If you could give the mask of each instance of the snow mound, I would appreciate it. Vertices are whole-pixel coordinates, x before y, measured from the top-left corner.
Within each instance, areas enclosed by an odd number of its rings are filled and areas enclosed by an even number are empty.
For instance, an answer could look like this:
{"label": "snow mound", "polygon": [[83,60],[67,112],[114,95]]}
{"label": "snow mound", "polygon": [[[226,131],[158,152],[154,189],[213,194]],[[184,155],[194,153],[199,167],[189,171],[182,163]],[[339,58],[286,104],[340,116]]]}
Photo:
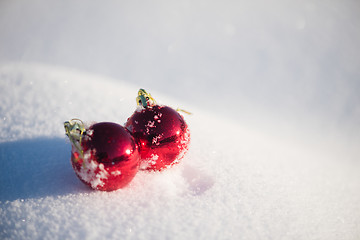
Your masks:
{"label": "snow mound", "polygon": [[[76,177],[70,165],[70,145],[64,135],[63,122],[75,117],[90,122],[111,121],[123,124],[135,109],[135,97],[139,86],[59,67],[36,64],[5,64],[0,67],[0,158],[0,239],[357,239],[360,235],[360,186],[359,163],[353,161],[353,155],[343,155],[347,148],[327,149],[314,147],[301,141],[289,141],[280,134],[272,135],[252,128],[195,108],[190,109],[195,115],[185,117],[191,130],[192,142],[188,153],[181,163],[163,172],[139,172],[128,187],[112,192],[93,191],[80,182]],[[160,93],[152,95],[158,99],[168,100],[181,106],[181,102]]]}

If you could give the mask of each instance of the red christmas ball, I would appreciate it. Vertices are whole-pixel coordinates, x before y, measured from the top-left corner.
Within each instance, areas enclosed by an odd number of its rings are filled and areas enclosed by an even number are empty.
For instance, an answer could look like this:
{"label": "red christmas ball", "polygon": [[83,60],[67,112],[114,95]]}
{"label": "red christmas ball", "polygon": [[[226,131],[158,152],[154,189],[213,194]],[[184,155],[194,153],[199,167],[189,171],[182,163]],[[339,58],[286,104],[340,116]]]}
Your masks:
{"label": "red christmas ball", "polygon": [[[151,97],[143,98],[142,107],[139,107],[127,121],[125,126],[131,133],[139,145],[141,158],[140,163],[140,169],[147,170],[161,170],[169,167],[179,162],[188,150],[190,141],[190,132],[184,118],[176,111],[168,106],[156,105]],[[147,94],[144,90],[140,89]]]}
{"label": "red christmas ball", "polygon": [[[72,143],[71,163],[74,170],[79,179],[87,185],[96,190],[111,191],[124,187],[134,178],[138,170],[140,157],[138,147],[130,133],[123,127],[119,124],[108,122],[101,122],[93,125],[86,129],[82,126],[76,126],[72,125],[71,131],[66,131]],[[65,130],[67,124],[72,122],[65,122]]]}

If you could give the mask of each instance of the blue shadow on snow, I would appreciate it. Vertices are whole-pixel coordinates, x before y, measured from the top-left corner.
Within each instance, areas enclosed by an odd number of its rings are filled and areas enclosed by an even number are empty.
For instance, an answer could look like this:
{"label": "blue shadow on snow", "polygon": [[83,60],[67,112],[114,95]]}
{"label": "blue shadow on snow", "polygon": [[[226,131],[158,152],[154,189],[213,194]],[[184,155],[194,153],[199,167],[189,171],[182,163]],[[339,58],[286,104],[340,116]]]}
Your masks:
{"label": "blue shadow on snow", "polygon": [[72,169],[70,162],[70,154],[71,146],[65,139],[59,138],[40,138],[36,139],[24,140],[13,142],[0,143],[0,202],[20,199],[39,198],[41,197],[65,195],[70,193],[89,192],[88,188],[78,180]]}

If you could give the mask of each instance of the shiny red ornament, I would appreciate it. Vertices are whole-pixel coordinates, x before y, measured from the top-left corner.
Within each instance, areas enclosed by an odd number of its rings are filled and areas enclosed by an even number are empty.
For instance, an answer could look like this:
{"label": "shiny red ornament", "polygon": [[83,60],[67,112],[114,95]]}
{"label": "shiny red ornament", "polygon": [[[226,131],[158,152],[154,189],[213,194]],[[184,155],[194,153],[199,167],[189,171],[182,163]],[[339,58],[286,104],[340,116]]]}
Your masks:
{"label": "shiny red ornament", "polygon": [[125,128],[118,124],[109,122],[103,122],[95,124],[86,129],[81,122],[73,120],[65,123],[66,133],[72,143],[71,163],[74,170],[79,179],[87,185],[96,190],[111,191],[124,187],[134,178],[138,170],[140,157],[137,145],[130,133]]}
{"label": "shiny red ornament", "polygon": [[151,95],[141,88],[137,99],[139,107],[127,121],[125,126],[131,133],[139,145],[141,158],[140,163],[140,169],[147,170],[161,170],[167,168],[180,161],[188,150],[190,141],[190,132],[184,118],[175,110],[167,106],[157,105]]}

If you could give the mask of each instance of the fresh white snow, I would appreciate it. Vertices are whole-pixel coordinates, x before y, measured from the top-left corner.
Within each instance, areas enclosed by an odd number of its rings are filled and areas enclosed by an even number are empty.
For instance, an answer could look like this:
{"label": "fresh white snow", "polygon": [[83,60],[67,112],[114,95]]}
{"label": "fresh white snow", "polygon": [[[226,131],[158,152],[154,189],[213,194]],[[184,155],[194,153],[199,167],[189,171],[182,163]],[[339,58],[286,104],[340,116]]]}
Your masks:
{"label": "fresh white snow", "polygon": [[[327,239],[356,240],[360,238],[360,121],[360,18],[358,1],[290,2],[280,0],[268,1],[156,1],[152,3],[143,1],[11,1],[3,0],[0,7],[0,239]],[[192,133],[190,150],[179,164],[161,172],[139,172],[128,187],[112,192],[93,191],[79,181],[70,165],[70,144],[64,133],[63,122],[76,117],[88,123],[110,121],[123,124],[136,109],[135,97],[139,88],[146,88],[159,103],[182,108],[194,114],[184,116]]]}
{"label": "fresh white snow", "polygon": [[[198,109],[191,109],[195,114],[185,117],[191,129],[192,137],[191,149],[181,164],[163,172],[153,173],[140,172],[128,187],[111,193],[97,192],[90,190],[77,179],[70,165],[70,145],[64,135],[62,122],[74,116],[87,121],[112,121],[123,123],[135,107],[136,88],[102,78],[90,79],[86,75],[40,65],[10,65],[1,68],[1,89],[9,102],[2,127],[1,160],[1,234],[3,239],[81,238],[92,239],[104,238],[167,239],[199,238],[204,239],[261,239],[265,238],[304,239],[355,239],[359,233],[359,212],[360,188],[359,163],[347,152],[336,153],[336,147],[329,145],[327,150],[302,143],[290,142],[285,138],[265,134],[250,127],[242,126],[223,117],[205,113]],[[78,91],[84,85],[86,91]],[[127,99],[121,101],[119,95]]]}

